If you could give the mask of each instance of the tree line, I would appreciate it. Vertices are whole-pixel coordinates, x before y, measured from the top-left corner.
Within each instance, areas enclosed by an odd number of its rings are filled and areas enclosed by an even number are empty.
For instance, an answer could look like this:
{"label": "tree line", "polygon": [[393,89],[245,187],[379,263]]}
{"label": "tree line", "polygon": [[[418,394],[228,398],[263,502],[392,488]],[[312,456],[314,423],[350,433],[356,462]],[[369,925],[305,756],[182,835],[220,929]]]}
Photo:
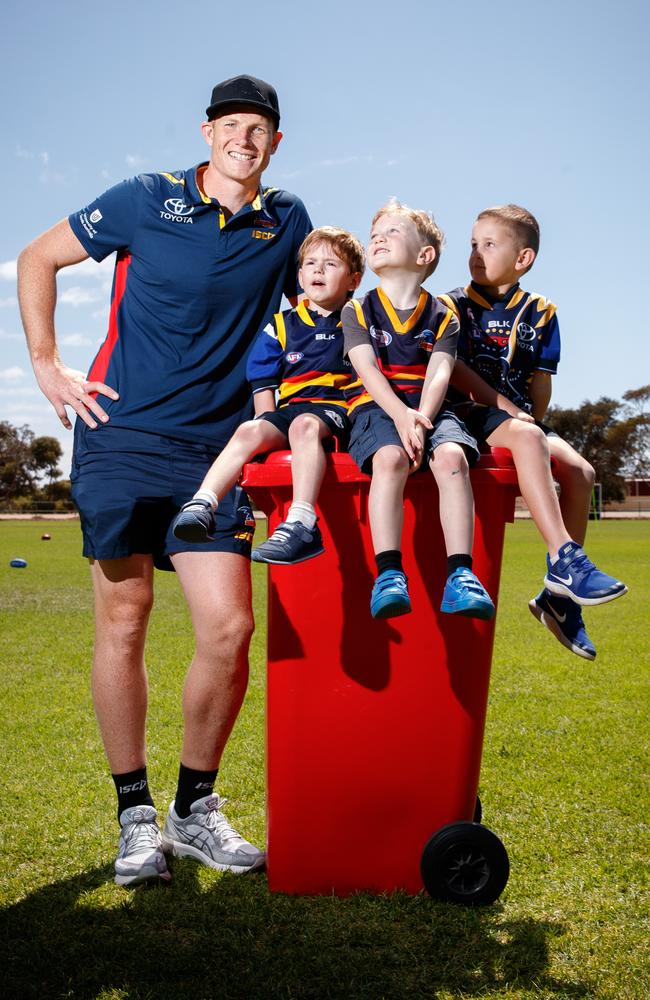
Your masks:
{"label": "tree line", "polygon": [[[650,384],[624,393],[621,402],[604,396],[594,402],[586,401],[575,409],[550,406],[546,419],[548,425],[571,444],[596,469],[596,480],[601,484],[603,502],[625,499],[625,478],[650,479]],[[70,483],[58,466],[63,452],[59,440],[49,436],[36,436],[27,425],[17,427],[3,420],[0,424],[0,502],[65,501],[70,497]]]}

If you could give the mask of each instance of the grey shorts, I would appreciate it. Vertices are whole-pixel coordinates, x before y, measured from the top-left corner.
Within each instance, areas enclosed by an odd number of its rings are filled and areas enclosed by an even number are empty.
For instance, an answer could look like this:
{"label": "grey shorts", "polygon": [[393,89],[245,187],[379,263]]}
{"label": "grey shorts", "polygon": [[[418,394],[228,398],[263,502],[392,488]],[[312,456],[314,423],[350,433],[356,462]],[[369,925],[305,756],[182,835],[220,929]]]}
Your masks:
{"label": "grey shorts", "polygon": [[[361,471],[371,475],[373,455],[382,447],[393,445],[403,449],[403,445],[393,421],[384,410],[373,404],[363,406],[353,419],[349,447],[349,451]],[[429,461],[437,447],[445,443],[457,443],[463,447],[469,464],[473,465],[478,461],[479,452],[476,440],[469,432],[462,421],[450,410],[441,410],[433,421],[433,429],[426,434],[423,464]]]}

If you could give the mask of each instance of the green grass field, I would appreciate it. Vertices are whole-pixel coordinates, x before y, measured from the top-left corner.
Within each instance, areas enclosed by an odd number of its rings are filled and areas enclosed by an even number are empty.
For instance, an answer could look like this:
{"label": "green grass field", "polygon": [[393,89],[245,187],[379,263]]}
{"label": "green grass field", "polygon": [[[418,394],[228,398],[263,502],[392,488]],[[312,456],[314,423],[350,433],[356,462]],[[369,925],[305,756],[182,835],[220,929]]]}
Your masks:
{"label": "green grass field", "polygon": [[[111,872],[117,835],[113,786],[104,761],[89,694],[92,627],[89,581],[76,522],[0,523],[2,800],[0,870],[0,999],[88,998],[150,1000],[248,1000],[450,998],[620,998],[643,1000],[650,996],[648,777],[648,610],[650,603],[650,522],[593,523],[587,549],[597,563],[626,580],[631,592],[624,599],[586,613],[599,656],[593,665],[564,651],[526,610],[543,572],[543,549],[530,522],[508,526],[481,784],[484,820],[506,843],[511,863],[510,883],[496,905],[474,911],[407,895],[301,898],[269,894],[264,875],[238,879],[176,860],[171,886],[130,891],[114,886]],[[188,617],[172,574],[160,574],[147,654],[150,677],[150,778],[161,811],[174,794],[180,741],[180,690],[192,647]],[[263,734],[265,617],[265,568],[254,565],[257,629],[252,652],[252,678],[246,702],[222,766],[220,791],[229,798],[228,817],[256,843],[264,840]],[[8,568],[14,555],[28,559],[27,570]]]}

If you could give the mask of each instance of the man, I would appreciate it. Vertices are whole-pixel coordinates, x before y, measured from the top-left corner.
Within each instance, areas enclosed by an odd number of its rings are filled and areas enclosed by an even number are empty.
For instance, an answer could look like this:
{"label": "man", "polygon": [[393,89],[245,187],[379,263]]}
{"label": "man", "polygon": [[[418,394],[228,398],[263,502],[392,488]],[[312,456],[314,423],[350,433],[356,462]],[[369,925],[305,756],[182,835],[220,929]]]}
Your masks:
{"label": "man", "polygon": [[[296,253],[311,225],[303,204],[287,192],[259,187],[262,175],[282,138],[277,94],[269,84],[247,75],[216,84],[201,131],[210,149],[209,161],[186,171],[145,175],[123,182],[36,239],[19,257],[19,293],[24,326],[37,381],[66,428],[70,428],[66,405],[77,413],[72,479],[94,586],[96,627],[92,692],[103,741],[116,788],[121,829],[115,880],[123,885],[170,877],[162,850],[195,858],[216,869],[240,872],[261,868],[265,856],[235,832],[226,819],[213,789],[221,756],[243,700],[248,678],[247,652],[253,629],[249,561],[254,522],[246,496],[237,487],[220,507],[214,539],[197,548],[174,538],[169,524],[250,407],[245,368],[248,346],[277,310],[283,293],[296,300]],[[197,644],[183,693],[184,730],[178,788],[161,837],[148,784],[145,747],[147,692],[144,645],[153,601],[153,565],[176,570],[190,609]],[[117,250],[108,335],[86,376],[65,366],[58,354],[54,321],[57,270],[92,256],[97,262]]]}

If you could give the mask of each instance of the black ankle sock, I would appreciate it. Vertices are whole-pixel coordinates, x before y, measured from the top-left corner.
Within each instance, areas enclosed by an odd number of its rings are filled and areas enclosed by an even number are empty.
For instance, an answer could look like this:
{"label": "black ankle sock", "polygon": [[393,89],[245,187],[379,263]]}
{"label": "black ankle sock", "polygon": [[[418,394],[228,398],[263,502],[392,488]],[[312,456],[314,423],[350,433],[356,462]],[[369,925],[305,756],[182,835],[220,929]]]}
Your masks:
{"label": "black ankle sock", "polygon": [[176,814],[181,818],[185,818],[190,815],[192,803],[212,793],[218,770],[202,771],[186,767],[181,763],[179,769],[178,785],[174,807]]}
{"label": "black ankle sock", "polygon": [[467,554],[455,554],[447,557],[447,572],[449,576],[458,569],[462,567],[472,570],[472,557]]}
{"label": "black ankle sock", "polygon": [[398,550],[387,550],[375,555],[378,574],[390,569],[403,571],[402,558],[402,553]]}
{"label": "black ankle sock", "polygon": [[147,771],[146,767],[122,774],[112,774],[118,798],[118,819],[126,808],[138,805],[154,805],[148,785]]}

